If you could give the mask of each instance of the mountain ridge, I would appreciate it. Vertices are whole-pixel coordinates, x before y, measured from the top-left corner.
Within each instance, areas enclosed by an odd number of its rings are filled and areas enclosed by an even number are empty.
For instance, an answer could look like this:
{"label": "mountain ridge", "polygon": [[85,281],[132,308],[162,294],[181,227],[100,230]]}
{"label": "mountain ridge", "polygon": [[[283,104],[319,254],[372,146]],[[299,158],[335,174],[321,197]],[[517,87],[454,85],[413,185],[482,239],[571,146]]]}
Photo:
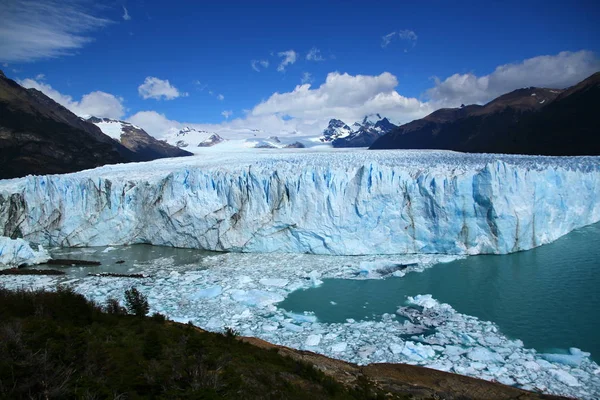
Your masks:
{"label": "mountain ridge", "polygon": [[99,127],[104,133],[120,143],[127,148],[135,153],[137,161],[148,161],[160,158],[190,156],[194,154],[171,145],[164,141],[161,141],[148,134],[144,129],[125,121],[107,118],[100,118],[91,116],[87,121]]}
{"label": "mountain ridge", "polygon": [[568,89],[554,89],[530,87],[515,90],[500,96],[484,105],[469,105],[458,108],[447,108],[438,110],[421,119],[405,124],[376,140],[369,148],[373,149],[437,149],[479,153],[498,153],[544,155],[591,155],[600,154],[600,139],[594,132],[600,132],[600,124],[595,116],[596,110],[600,104],[600,71]]}
{"label": "mountain ridge", "polygon": [[386,118],[377,113],[375,114],[366,115],[361,122],[356,122],[349,126],[340,119],[331,119],[327,127],[323,132],[322,136],[319,137],[319,141],[323,143],[331,143],[333,147],[368,147],[380,137],[386,134],[397,127]]}

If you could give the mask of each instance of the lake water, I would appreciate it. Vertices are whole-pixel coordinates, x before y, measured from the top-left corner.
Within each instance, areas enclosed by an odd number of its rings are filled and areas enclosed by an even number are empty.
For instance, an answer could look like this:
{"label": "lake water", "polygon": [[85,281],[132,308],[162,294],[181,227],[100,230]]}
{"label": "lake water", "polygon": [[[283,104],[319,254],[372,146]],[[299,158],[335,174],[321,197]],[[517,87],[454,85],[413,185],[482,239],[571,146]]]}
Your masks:
{"label": "lake water", "polygon": [[593,360],[600,361],[600,239],[600,223],[574,231],[551,244],[527,251],[501,256],[475,256],[445,264],[439,264],[421,273],[411,273],[402,278],[390,278],[383,280],[362,280],[328,279],[319,287],[293,292],[278,306],[292,312],[312,311],[323,322],[342,322],[349,318],[358,320],[376,319],[384,313],[394,313],[399,305],[403,304],[407,296],[428,293],[441,302],[448,303],[459,312],[496,323],[506,336],[523,340],[525,346],[543,352],[576,347],[592,353]]}

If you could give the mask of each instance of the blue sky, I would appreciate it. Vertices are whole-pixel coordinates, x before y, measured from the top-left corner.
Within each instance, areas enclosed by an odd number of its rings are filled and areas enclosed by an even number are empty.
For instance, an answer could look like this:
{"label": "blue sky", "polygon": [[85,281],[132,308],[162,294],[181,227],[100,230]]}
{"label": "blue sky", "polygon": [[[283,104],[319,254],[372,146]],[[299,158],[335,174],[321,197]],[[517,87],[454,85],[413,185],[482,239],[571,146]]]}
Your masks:
{"label": "blue sky", "polygon": [[[40,1],[37,8],[22,0],[7,0],[0,7],[6,27],[0,29],[0,61],[6,74],[27,86],[41,89],[82,115],[89,109],[142,124],[156,135],[169,124],[197,124],[212,127],[252,125],[268,130],[312,131],[324,128],[327,118],[339,117],[350,119],[381,107],[383,113],[402,123],[438,108],[468,102],[485,102],[503,92],[523,86],[569,86],[600,68],[600,6],[597,1],[516,1],[472,2],[336,1],[270,2],[114,1],[100,6],[88,1]],[[302,83],[312,85],[304,91],[295,88]],[[317,91],[330,75],[331,83]],[[105,96],[83,97],[101,91]],[[96,103],[110,101],[114,108]],[[287,55],[290,62],[279,68]],[[144,82],[155,83],[140,90]]]}

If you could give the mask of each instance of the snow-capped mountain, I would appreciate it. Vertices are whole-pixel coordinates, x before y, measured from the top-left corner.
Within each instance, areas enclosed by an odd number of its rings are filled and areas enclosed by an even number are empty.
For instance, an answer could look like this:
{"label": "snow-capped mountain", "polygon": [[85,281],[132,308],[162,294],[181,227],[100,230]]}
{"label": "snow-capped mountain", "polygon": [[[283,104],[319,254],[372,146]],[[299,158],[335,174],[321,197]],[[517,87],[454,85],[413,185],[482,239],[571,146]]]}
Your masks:
{"label": "snow-capped mountain", "polygon": [[180,148],[187,148],[191,151],[193,151],[193,147],[212,147],[226,140],[216,133],[203,130],[197,130],[187,126],[181,129],[173,128],[169,130],[164,139],[167,143]]}
{"label": "snow-capped mountain", "polygon": [[99,127],[102,132],[113,139],[117,141],[137,155],[139,161],[146,161],[159,158],[188,156],[193,154],[154,138],[141,128],[128,122],[106,118],[89,117],[87,121]]}
{"label": "snow-capped mountain", "polygon": [[325,143],[330,142],[335,147],[369,147],[375,140],[398,127],[391,123],[388,119],[383,117],[379,114],[372,114],[364,117],[362,121],[356,122],[350,126],[338,119],[331,119],[327,128],[323,131],[323,135],[318,139]]}
{"label": "snow-capped mountain", "polygon": [[292,148],[304,148],[305,146],[302,142],[296,141],[290,143],[289,141],[283,142],[276,136],[270,136],[265,139],[263,138],[250,139],[246,139],[243,144],[245,148],[279,149]]}

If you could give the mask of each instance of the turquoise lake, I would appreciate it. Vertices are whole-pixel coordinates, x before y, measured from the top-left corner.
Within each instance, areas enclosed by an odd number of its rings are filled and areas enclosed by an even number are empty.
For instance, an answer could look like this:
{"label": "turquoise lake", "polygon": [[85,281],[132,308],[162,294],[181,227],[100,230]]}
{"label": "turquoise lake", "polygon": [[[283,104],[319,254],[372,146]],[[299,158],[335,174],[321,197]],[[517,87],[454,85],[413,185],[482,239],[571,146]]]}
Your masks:
{"label": "turquoise lake", "polygon": [[291,293],[278,307],[294,312],[312,311],[323,322],[343,322],[350,317],[356,320],[376,319],[384,313],[394,313],[399,305],[403,305],[408,295],[429,294],[441,302],[448,303],[459,312],[497,323],[502,332],[511,338],[523,340],[524,344],[541,352],[554,351],[575,347],[592,353],[592,357],[596,362],[600,361],[600,266],[600,223],[576,230],[554,242],[531,250],[502,256],[482,255],[437,265],[420,273],[410,273],[402,278],[390,278],[383,280],[359,280],[327,279],[321,286]]}

